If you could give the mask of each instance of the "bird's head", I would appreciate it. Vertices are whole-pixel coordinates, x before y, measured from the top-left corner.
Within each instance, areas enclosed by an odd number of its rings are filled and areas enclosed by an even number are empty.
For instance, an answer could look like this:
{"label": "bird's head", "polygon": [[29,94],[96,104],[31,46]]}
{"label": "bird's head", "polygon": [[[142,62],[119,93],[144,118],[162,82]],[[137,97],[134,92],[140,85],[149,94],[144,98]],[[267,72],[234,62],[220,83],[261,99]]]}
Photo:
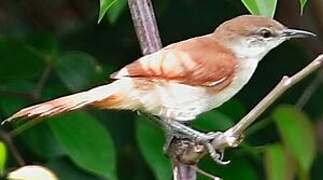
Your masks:
{"label": "bird's head", "polygon": [[236,56],[243,59],[254,59],[260,61],[269,51],[277,46],[283,42],[292,38],[299,38],[315,36],[315,34],[307,31],[292,29],[286,27],[277,21],[273,19],[261,16],[247,15],[243,15],[229,20],[223,23],[214,31],[213,36],[227,47],[231,49]]}

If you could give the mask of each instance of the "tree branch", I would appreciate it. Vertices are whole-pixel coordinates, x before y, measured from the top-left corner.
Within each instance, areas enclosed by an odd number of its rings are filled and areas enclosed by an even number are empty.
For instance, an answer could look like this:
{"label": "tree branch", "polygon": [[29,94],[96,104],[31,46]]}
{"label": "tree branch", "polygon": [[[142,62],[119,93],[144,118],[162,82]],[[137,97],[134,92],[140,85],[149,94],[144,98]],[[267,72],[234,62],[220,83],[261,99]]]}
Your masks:
{"label": "tree branch", "polygon": [[[270,93],[264,98],[245,116],[235,125],[227,130],[223,133],[212,140],[212,145],[214,149],[218,151],[222,151],[226,148],[233,148],[239,146],[243,139],[243,134],[248,127],[277,99],[287,90],[294,85],[322,66],[323,62],[323,54],[321,54],[308,65],[300,71],[291,77],[285,76],[282,79]],[[193,162],[198,162],[206,153],[206,148],[196,151],[191,147],[193,149],[189,150],[187,149],[185,152],[176,158],[180,160],[184,159],[186,163]]]}
{"label": "tree branch", "polygon": [[[128,0],[128,3],[134,25],[137,36],[140,43],[141,49],[143,54],[146,55],[157,51],[162,48],[162,44],[160,38],[156,21],[152,5],[151,0]],[[196,170],[190,166],[183,164],[172,157],[176,156],[170,153],[173,163],[173,174],[174,180],[196,180]],[[174,148],[174,153],[179,151],[177,149],[182,149],[185,144],[184,140],[179,140],[177,146],[173,146]],[[193,146],[195,145],[195,142],[188,142]]]}
{"label": "tree branch", "polygon": [[[231,148],[239,146],[243,139],[243,134],[248,127],[276,100],[287,90],[295,84],[319,68],[323,62],[323,55],[320,55],[311,63],[303,69],[291,77],[285,76],[282,79],[270,93],[263,99],[243,118],[237,124],[213,139],[212,144],[213,148],[218,151],[224,151],[225,148]],[[138,38],[144,55],[152,53],[160,49],[161,47],[161,43],[155,18],[151,2],[150,0],[128,0],[128,3]],[[168,153],[173,161],[173,174],[175,180],[192,180],[196,179],[196,170],[195,166],[198,162],[207,152],[206,148],[198,142],[195,142],[189,139],[183,138],[174,138],[171,143]]]}

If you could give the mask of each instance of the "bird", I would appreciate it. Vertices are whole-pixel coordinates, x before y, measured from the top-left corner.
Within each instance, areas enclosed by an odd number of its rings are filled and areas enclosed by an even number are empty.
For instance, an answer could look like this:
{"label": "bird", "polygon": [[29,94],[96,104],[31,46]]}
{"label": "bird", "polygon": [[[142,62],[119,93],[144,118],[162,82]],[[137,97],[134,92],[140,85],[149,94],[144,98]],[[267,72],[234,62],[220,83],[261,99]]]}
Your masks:
{"label": "bird", "polygon": [[262,16],[250,15],[240,15],[222,23],[211,33],[171,44],[153,53],[139,58],[111,75],[112,82],[91,89],[24,108],[15,113],[2,123],[21,118],[33,119],[48,117],[86,107],[93,107],[101,109],[110,109],[140,111],[147,113],[159,118],[164,123],[173,130],[198,139],[208,139],[209,137],[185,125],[185,123],[194,120],[200,114],[217,108],[230,99],[244,87],[253,75],[259,63],[268,52],[283,42],[292,38],[299,38],[315,36],[312,32],[295,29],[290,29],[274,19]]}

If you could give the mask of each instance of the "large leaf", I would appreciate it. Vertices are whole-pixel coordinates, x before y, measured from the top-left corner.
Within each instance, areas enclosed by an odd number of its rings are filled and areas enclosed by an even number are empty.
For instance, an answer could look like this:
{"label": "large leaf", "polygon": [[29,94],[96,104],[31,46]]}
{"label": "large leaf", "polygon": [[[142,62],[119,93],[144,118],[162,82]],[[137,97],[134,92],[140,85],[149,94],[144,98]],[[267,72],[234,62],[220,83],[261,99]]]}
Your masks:
{"label": "large leaf", "polygon": [[56,64],[55,69],[61,79],[69,89],[73,91],[77,91],[82,89],[87,88],[92,84],[93,80],[95,80],[101,72],[101,68],[97,63],[93,57],[85,53],[79,52],[71,52],[65,54],[58,58],[58,60]]}
{"label": "large leaf", "polygon": [[48,125],[48,121],[47,121],[40,123],[25,131],[19,136],[19,140],[20,138],[24,144],[26,144],[29,149],[30,150],[36,155],[42,158],[50,159],[58,156],[63,154],[63,152],[59,145],[50,128]]}
{"label": "large leaf", "polygon": [[0,173],[4,173],[2,172],[4,171],[7,158],[7,150],[5,145],[1,140],[0,143]]}
{"label": "large leaf", "polygon": [[257,15],[261,15],[269,17],[274,17],[275,12],[277,3],[277,0],[241,0],[242,2],[249,11],[252,14]]}
{"label": "large leaf", "polygon": [[64,116],[54,118],[48,122],[58,141],[69,156],[75,164],[84,169],[88,171],[105,177],[108,179],[116,179],[115,173],[116,164],[116,160],[114,148],[111,137],[104,127],[93,117],[86,113],[71,113]]}
{"label": "large leaf", "polygon": [[267,147],[266,146],[265,152],[264,161],[267,179],[270,180],[289,180],[293,179],[292,173],[293,169],[293,164],[290,160],[289,162],[288,156],[284,149],[282,145],[278,144],[274,144]]}
{"label": "large leaf", "polygon": [[273,112],[273,117],[278,127],[281,136],[288,149],[290,150],[295,159],[299,162],[300,166],[305,172],[309,172],[311,166],[314,159],[315,153],[315,141],[314,130],[312,125],[308,117],[304,113],[297,109],[293,106],[289,105],[281,105],[275,109],[274,114]]}
{"label": "large leaf", "polygon": [[117,0],[100,0],[100,9],[99,14],[98,23],[101,21],[108,10],[116,1],[117,3]]}
{"label": "large leaf", "polygon": [[71,162],[69,159],[65,158],[54,158],[56,159],[52,159],[45,165],[48,167],[56,174],[59,179],[60,180],[102,180],[102,178],[100,178],[97,176],[90,174],[85,171],[84,171]]}
{"label": "large leaf", "polygon": [[158,180],[164,180],[171,179],[172,175],[171,174],[171,166],[169,162],[169,159],[164,155],[163,151],[162,151],[165,140],[162,132],[157,126],[153,126],[152,123],[149,123],[148,120],[142,117],[138,117],[136,120],[136,128],[137,132],[136,133],[137,141],[139,145],[139,147],[146,161],[150,166],[154,172],[155,176]]}
{"label": "large leaf", "polygon": [[0,69],[0,85],[5,82],[20,80],[35,80],[39,78],[43,70],[45,64],[43,59],[36,53],[28,48],[26,44],[20,42],[13,39],[5,38],[0,38],[0,58],[1,62]]}

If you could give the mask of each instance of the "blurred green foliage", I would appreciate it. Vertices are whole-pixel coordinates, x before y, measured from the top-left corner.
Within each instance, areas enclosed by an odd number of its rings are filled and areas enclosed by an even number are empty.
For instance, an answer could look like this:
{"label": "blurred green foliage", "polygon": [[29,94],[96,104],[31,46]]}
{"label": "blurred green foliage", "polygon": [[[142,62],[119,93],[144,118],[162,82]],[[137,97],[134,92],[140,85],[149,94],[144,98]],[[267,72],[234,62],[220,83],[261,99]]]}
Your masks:
{"label": "blurred green foliage", "polygon": [[[79,1],[43,2],[43,7],[57,7],[57,9],[39,7],[35,0],[28,4],[7,2],[3,5],[10,11],[0,8],[0,27],[0,46],[0,118],[3,119],[22,107],[49,99],[79,91],[108,82],[108,74],[141,56],[125,0],[101,0],[99,4],[85,0]],[[47,167],[63,180],[132,179],[157,179],[162,180],[171,178],[171,164],[162,152],[164,141],[163,132],[143,117],[131,112],[99,111],[90,109],[83,112],[71,113],[40,121],[26,122],[17,122],[0,127],[3,140],[0,144],[0,171],[7,172],[20,166],[13,154],[5,138],[10,135],[13,145],[27,164],[38,164]],[[217,165],[208,157],[204,158],[198,166],[202,169],[227,180],[244,179],[249,180],[260,179],[281,180],[297,178],[302,179],[321,179],[323,174],[319,169],[323,164],[323,156],[316,143],[315,129],[322,112],[322,86],[302,111],[293,105],[311,81],[312,76],[282,97],[279,102],[275,103],[250,130],[244,142],[239,148],[227,151],[225,159],[231,159],[231,164],[224,166]],[[229,0],[223,1],[207,0],[203,1],[189,0],[181,0],[175,1],[164,0],[154,2],[158,22],[162,39],[165,44],[212,31],[221,22],[237,15],[247,13],[247,9],[252,13],[273,17],[276,10],[277,1],[244,0],[240,1]],[[292,74],[307,64],[310,56],[304,45],[295,41],[286,43],[275,50],[264,59],[252,80],[235,98],[217,109],[201,115],[191,126],[204,131],[225,130],[233,125],[265,95],[279,80],[285,74]],[[300,0],[301,12],[307,1]],[[24,17],[24,13],[33,15],[31,11],[37,15]],[[198,179],[208,179],[202,175]],[[97,17],[101,24],[96,24]],[[99,8],[99,14],[95,15]],[[107,19],[103,18],[107,13]]]}

